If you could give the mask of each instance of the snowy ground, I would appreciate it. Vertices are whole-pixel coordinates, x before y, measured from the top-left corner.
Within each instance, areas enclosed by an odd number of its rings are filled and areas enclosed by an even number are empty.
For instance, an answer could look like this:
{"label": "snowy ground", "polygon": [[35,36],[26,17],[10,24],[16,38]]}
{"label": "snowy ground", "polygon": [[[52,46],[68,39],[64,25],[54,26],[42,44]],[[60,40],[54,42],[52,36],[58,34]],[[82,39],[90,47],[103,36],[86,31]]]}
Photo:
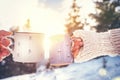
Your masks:
{"label": "snowy ground", "polygon": [[[94,59],[90,61],[82,63],[76,63],[70,64],[70,65],[66,67],[58,68],[51,70],[46,70],[41,72],[30,74],[23,75],[10,77],[5,79],[0,79],[3,80],[120,80],[120,56],[115,57],[111,57],[105,56],[107,57],[101,57],[97,59]],[[105,66],[103,66],[103,61],[105,64]]]}

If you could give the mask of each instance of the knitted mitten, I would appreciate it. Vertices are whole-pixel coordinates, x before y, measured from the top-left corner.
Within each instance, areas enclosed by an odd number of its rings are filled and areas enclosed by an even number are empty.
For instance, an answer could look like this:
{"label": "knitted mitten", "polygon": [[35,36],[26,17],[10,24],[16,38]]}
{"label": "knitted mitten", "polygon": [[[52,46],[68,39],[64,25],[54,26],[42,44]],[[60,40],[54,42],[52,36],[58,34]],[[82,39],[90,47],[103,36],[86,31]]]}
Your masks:
{"label": "knitted mitten", "polygon": [[84,40],[83,41],[84,46],[80,49],[78,54],[74,61],[78,63],[90,60],[97,57],[107,55],[113,56],[117,55],[118,52],[120,52],[120,35],[119,37],[120,33],[119,34],[120,30],[120,29],[118,30],[112,30],[108,32],[104,32],[98,33],[90,31],[86,31],[80,30],[75,31],[73,34],[75,37],[80,37]]}

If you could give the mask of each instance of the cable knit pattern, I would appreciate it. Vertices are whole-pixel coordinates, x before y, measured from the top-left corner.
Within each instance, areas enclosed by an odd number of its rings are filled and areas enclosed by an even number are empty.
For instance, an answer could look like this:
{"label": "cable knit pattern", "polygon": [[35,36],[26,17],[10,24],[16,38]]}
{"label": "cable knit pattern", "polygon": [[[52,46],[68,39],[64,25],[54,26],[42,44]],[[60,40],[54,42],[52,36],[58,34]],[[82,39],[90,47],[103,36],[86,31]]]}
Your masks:
{"label": "cable knit pattern", "polygon": [[110,39],[115,50],[114,51],[115,53],[120,54],[120,28],[118,29],[114,29],[109,31],[110,35]]}
{"label": "cable knit pattern", "polygon": [[[119,38],[120,36],[118,34],[120,31],[116,30],[117,31],[113,30],[112,30],[108,32],[104,32],[98,33],[90,31],[76,30],[78,31],[76,31],[72,34],[76,37],[81,37],[83,39],[84,45],[82,49],[80,49],[79,53],[75,59],[74,61],[77,63],[78,63],[90,60],[97,57],[105,55],[116,56],[119,51],[120,53],[120,38]],[[118,36],[113,36],[116,35]]]}

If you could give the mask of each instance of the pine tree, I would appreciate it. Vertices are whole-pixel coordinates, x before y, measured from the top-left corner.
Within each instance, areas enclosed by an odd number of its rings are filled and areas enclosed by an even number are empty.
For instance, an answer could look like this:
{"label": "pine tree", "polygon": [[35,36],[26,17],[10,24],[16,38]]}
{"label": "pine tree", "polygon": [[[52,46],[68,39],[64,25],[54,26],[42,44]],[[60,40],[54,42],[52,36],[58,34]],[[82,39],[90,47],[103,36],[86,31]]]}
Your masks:
{"label": "pine tree", "polygon": [[116,13],[115,10],[116,6],[118,6],[118,3],[116,2],[114,2],[110,4],[109,0],[105,0],[102,2],[95,2],[96,4],[96,9],[100,11],[100,13],[96,14],[90,14],[90,16],[94,18],[99,24],[95,27],[98,33],[99,32],[103,32],[108,30],[111,29],[120,27],[120,14]]}
{"label": "pine tree", "polygon": [[30,31],[31,30],[31,26],[30,22],[31,24],[30,19],[27,19],[26,23],[23,27],[23,30],[26,31]]}
{"label": "pine tree", "polygon": [[83,29],[83,24],[79,21],[80,15],[79,16],[80,9],[81,8],[77,5],[76,0],[73,0],[73,3],[71,7],[71,12],[67,15],[69,15],[69,18],[67,20],[67,24],[65,24],[65,26],[67,29],[68,34],[71,36],[73,32],[74,31],[78,29]]}

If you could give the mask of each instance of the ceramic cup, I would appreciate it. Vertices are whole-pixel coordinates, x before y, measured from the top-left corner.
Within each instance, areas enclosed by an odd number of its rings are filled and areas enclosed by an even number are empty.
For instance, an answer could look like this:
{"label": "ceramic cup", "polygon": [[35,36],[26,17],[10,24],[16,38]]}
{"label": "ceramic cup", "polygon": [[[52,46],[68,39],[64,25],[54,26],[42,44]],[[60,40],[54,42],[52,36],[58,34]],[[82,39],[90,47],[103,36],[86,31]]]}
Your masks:
{"label": "ceramic cup", "polygon": [[45,35],[41,33],[26,32],[16,32],[14,35],[14,42],[15,40],[14,45],[14,49],[12,53],[13,57],[13,60],[16,62],[30,63],[39,62],[43,60],[44,58],[44,39]]}
{"label": "ceramic cup", "polygon": [[71,51],[71,39],[69,35],[59,34],[55,35],[50,38],[51,43],[50,52],[50,64],[53,66],[58,66],[67,65],[73,63],[73,59]]}

